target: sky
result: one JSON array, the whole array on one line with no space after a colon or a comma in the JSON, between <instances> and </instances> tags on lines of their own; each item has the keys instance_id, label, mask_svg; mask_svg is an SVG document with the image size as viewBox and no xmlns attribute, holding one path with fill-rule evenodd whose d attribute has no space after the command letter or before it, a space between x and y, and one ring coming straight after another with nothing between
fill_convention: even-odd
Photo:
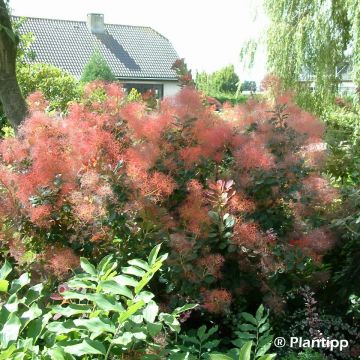
<instances>
[{"instance_id":1,"label":"sky","mask_svg":"<svg viewBox=\"0 0 360 360\"><path fill-rule=\"evenodd\" d=\"M184 0L178 1L170 0L40 0L10 0L10 6L13 15L35 17L85 21L87 13L100 13L104 14L105 23L132 25L150 26L169 39L181 58L185 58L186 62L194 75L198 71L212 72L230 64L233 64L241 80L253 80L260 81L266 73L265 66L265 54L263 50L259 51L254 68L250 70L244 70L239 57L240 51L245 42L251 38L258 38L264 34L266 30L267 19L261 10L261 0Z\"/></svg>"}]
</instances>

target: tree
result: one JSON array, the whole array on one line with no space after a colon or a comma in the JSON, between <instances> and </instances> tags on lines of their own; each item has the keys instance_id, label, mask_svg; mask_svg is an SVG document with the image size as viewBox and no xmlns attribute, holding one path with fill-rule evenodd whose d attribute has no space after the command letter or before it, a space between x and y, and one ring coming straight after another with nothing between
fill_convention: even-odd
<instances>
[{"instance_id":1,"label":"tree","mask_svg":"<svg viewBox=\"0 0 360 360\"><path fill-rule=\"evenodd\" d=\"M97 49L93 53L91 57L85 67L82 74L81 81L85 83L90 82L96 80L113 81L117 80L111 69L103 57Z\"/></svg>"},{"instance_id":2,"label":"tree","mask_svg":"<svg viewBox=\"0 0 360 360\"><path fill-rule=\"evenodd\" d=\"M16 129L27 115L27 105L22 95L17 81L16 72L16 60L18 39L13 30L7 6L4 0L0 0L0 99L5 113L12 126Z\"/></svg>"},{"instance_id":3,"label":"tree","mask_svg":"<svg viewBox=\"0 0 360 360\"><path fill-rule=\"evenodd\" d=\"M229 65L221 69L210 74L203 72L197 74L196 79L196 85L198 89L210 95L215 95L219 93L227 94L231 93L233 94L236 92L239 79L238 75L236 74L233 65Z\"/></svg>"},{"instance_id":4,"label":"tree","mask_svg":"<svg viewBox=\"0 0 360 360\"><path fill-rule=\"evenodd\" d=\"M333 95L336 91L339 80L338 75L338 69L350 63L353 68L353 78L360 85L360 0L264 0L265 10L270 19L270 26L267 37L268 69L283 80L285 87L293 87L298 88L300 78L308 77L308 80L314 81L316 94L324 98Z\"/></svg>"},{"instance_id":5,"label":"tree","mask_svg":"<svg viewBox=\"0 0 360 360\"><path fill-rule=\"evenodd\" d=\"M49 100L49 110L66 111L69 102L76 100L79 95L79 88L76 80L72 75L65 71L52 65L44 63L35 63L33 64L18 64L17 74L18 82L22 92L25 97L37 91L41 91L48 102Z\"/></svg>"},{"instance_id":6,"label":"tree","mask_svg":"<svg viewBox=\"0 0 360 360\"><path fill-rule=\"evenodd\" d=\"M236 75L234 67L233 65L229 65L217 71L216 71L212 74L213 80L213 85L218 92L225 93L235 93L237 89L237 83L239 82L239 78L237 74Z\"/></svg>"},{"instance_id":7,"label":"tree","mask_svg":"<svg viewBox=\"0 0 360 360\"><path fill-rule=\"evenodd\" d=\"M256 90L256 82L254 81L245 80L241 85L240 90L242 91L246 91L255 92Z\"/></svg>"}]
</instances>

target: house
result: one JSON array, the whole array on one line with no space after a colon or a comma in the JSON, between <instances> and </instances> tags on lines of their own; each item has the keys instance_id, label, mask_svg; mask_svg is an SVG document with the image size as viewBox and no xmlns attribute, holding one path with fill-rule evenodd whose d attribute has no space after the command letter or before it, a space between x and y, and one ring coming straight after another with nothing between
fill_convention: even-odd
<instances>
[{"instance_id":1,"label":"house","mask_svg":"<svg viewBox=\"0 0 360 360\"><path fill-rule=\"evenodd\" d=\"M356 93L357 90L357 86L354 80L353 75L353 68L351 64L352 63L348 63L343 66L337 68L337 75L340 80L339 88L339 92L343 94L352 94Z\"/></svg>"},{"instance_id":2,"label":"house","mask_svg":"<svg viewBox=\"0 0 360 360\"><path fill-rule=\"evenodd\" d=\"M357 93L357 86L353 78L353 68L351 62L348 62L341 66L336 67L336 77L338 81L338 90L339 94L347 94L349 95ZM302 73L300 77L300 82L308 85L313 91L315 87L315 77L309 70L305 69Z\"/></svg>"},{"instance_id":3,"label":"house","mask_svg":"<svg viewBox=\"0 0 360 360\"><path fill-rule=\"evenodd\" d=\"M104 14L87 14L87 22L36 18L26 18L19 28L20 34L33 33L35 39L31 46L30 50L35 53L35 60L28 59L29 62L42 62L51 64L67 71L79 80L85 66L96 49L100 52L115 75L123 84L125 89L135 88L142 93L148 90L154 90L159 98L176 94L179 88L175 71L171 69L173 63L179 57L169 40L150 27L121 25L115 24L104 24ZM20 20L19 16L13 19Z\"/></svg>"}]
</instances>

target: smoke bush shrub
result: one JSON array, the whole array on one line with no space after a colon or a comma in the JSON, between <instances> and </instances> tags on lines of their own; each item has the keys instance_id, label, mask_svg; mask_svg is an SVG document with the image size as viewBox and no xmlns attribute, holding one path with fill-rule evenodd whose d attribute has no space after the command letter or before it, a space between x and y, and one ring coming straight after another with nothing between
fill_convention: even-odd
<instances>
[{"instance_id":1,"label":"smoke bush shrub","mask_svg":"<svg viewBox=\"0 0 360 360\"><path fill-rule=\"evenodd\" d=\"M280 307L284 286L277 287L277 282L286 281L287 287L296 286L320 263L323 255L337 241L327 227L326 210L332 207L338 194L320 174L321 164L324 158L322 140L324 125L315 117L294 105L291 96L277 93L273 102L252 101L235 107L225 106L221 114L205 104L203 96L193 88L185 86L176 96L164 99L158 109L150 110L143 101L129 102L118 85L96 82L86 85L82 101L71 105L68 115L62 119L46 115L41 111L45 105L39 93L30 99L34 110L14 138L6 139L1 143L1 193L2 245L19 264L34 263L33 268L41 273L66 277L69 270L78 265L79 253L96 259L109 251L126 260L130 256L142 256L158 242L163 241L169 252L169 269L163 272L160 279L166 286L167 291L176 289L178 295L175 299L164 293L164 302L172 303L192 299L202 304L204 310L219 316L241 301L241 294L250 294L255 289L260 290L269 306ZM274 89L274 81L270 79L267 86Z\"/></svg>"}]
</instances>

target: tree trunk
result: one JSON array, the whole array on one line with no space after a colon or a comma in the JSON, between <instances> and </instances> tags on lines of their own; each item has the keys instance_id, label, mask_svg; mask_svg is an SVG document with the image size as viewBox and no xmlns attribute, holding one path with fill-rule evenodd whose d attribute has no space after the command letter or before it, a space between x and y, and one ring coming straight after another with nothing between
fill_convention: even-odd
<instances>
[{"instance_id":1,"label":"tree trunk","mask_svg":"<svg viewBox=\"0 0 360 360\"><path fill-rule=\"evenodd\" d=\"M27 115L27 106L19 87L16 76L16 64L17 42L16 37L13 31L9 14L4 0L0 0L0 100L3 106L4 111L9 121L16 130L17 128Z\"/></svg>"}]
</instances>

